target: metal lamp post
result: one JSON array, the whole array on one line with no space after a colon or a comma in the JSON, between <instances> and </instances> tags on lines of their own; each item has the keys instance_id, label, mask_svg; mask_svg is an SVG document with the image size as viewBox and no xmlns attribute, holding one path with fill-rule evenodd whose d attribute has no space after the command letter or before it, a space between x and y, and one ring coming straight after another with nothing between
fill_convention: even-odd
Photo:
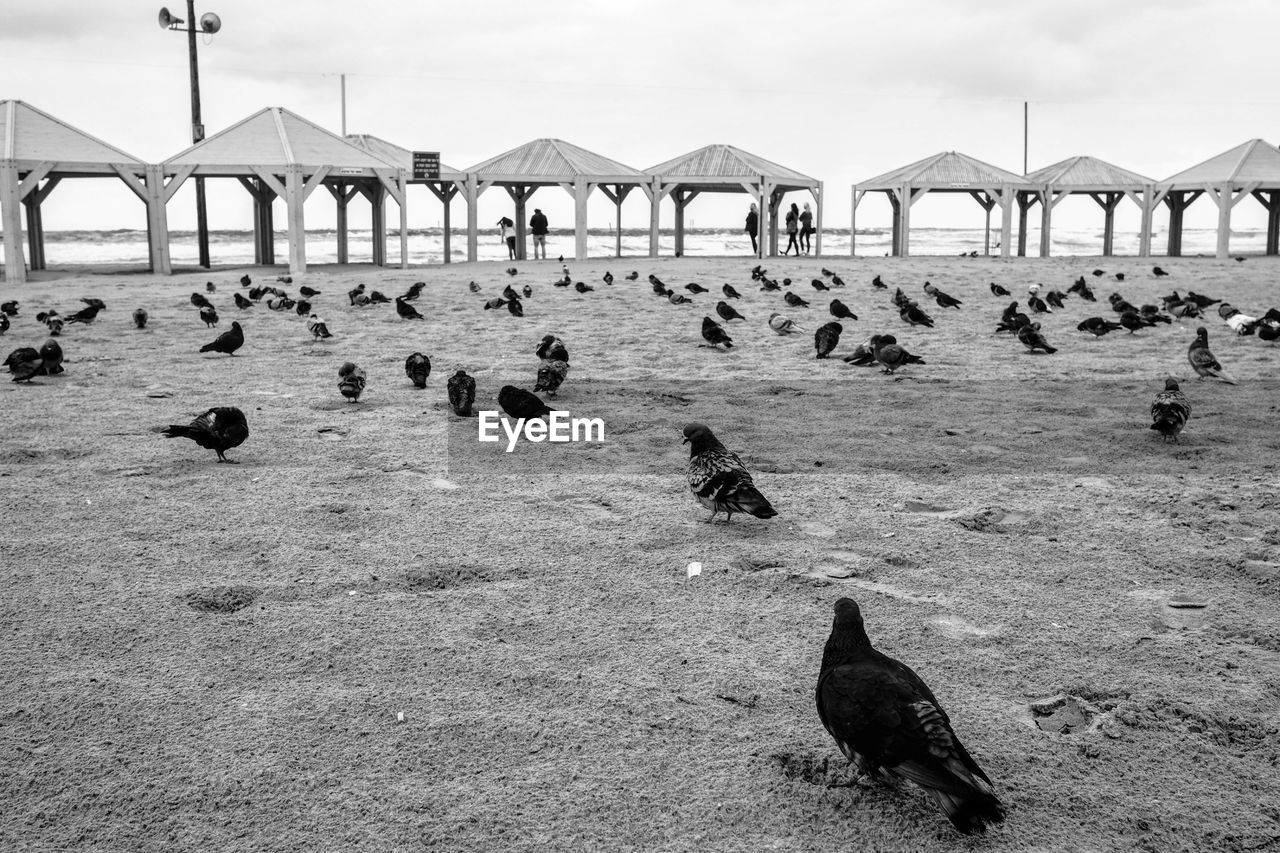
<instances>
[{"instance_id":1,"label":"metal lamp post","mask_svg":"<svg viewBox=\"0 0 1280 853\"><path fill-rule=\"evenodd\" d=\"M220 17L213 13L205 13L199 20L197 29L193 0L186 0L188 18L184 21L172 15L167 8L162 7L159 13L159 24L165 30L186 30L188 37L189 67L190 71L192 144L198 143L204 139L204 128L201 119L196 31L210 35L219 31L221 27ZM211 267L205 195L204 177L195 177L199 263L203 268Z\"/></svg>"}]
</instances>

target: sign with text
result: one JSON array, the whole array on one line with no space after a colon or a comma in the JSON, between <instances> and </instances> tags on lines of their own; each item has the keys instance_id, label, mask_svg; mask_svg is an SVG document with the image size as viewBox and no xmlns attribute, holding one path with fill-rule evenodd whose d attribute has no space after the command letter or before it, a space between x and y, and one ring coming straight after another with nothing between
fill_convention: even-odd
<instances>
[{"instance_id":1,"label":"sign with text","mask_svg":"<svg viewBox=\"0 0 1280 853\"><path fill-rule=\"evenodd\" d=\"M417 180L438 180L440 176L440 152L422 151L412 151L412 179Z\"/></svg>"}]
</instances>

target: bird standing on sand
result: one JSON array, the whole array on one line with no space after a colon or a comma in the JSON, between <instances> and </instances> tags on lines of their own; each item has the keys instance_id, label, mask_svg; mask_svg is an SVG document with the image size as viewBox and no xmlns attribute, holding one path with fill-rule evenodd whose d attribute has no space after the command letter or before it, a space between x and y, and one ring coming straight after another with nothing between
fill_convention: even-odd
<instances>
[{"instance_id":1,"label":"bird standing on sand","mask_svg":"<svg viewBox=\"0 0 1280 853\"><path fill-rule=\"evenodd\" d=\"M880 336L874 334L871 338L856 346L852 354L842 358L844 362L856 366L868 366L875 363L874 349Z\"/></svg>"},{"instance_id":2,"label":"bird standing on sand","mask_svg":"<svg viewBox=\"0 0 1280 853\"><path fill-rule=\"evenodd\" d=\"M910 353L896 342L896 338L892 335L885 335L874 338L874 359L884 368L883 372L892 376L897 369L909 364L927 364L923 359Z\"/></svg>"},{"instance_id":3,"label":"bird standing on sand","mask_svg":"<svg viewBox=\"0 0 1280 853\"><path fill-rule=\"evenodd\" d=\"M524 315L523 302L518 298L512 298L507 301L506 306L510 314L517 317L523 317Z\"/></svg>"},{"instance_id":4,"label":"bird standing on sand","mask_svg":"<svg viewBox=\"0 0 1280 853\"><path fill-rule=\"evenodd\" d=\"M900 308L899 315L902 320L910 325L922 325L929 328L933 327L934 323L933 319L922 309L914 302L909 301Z\"/></svg>"},{"instance_id":5,"label":"bird standing on sand","mask_svg":"<svg viewBox=\"0 0 1280 853\"><path fill-rule=\"evenodd\" d=\"M722 291L727 298L740 299L742 295L728 283L722 285Z\"/></svg>"},{"instance_id":6,"label":"bird standing on sand","mask_svg":"<svg viewBox=\"0 0 1280 853\"><path fill-rule=\"evenodd\" d=\"M584 294L590 292L594 292L595 288L581 281L579 281L574 283L574 289L579 293Z\"/></svg>"},{"instance_id":7,"label":"bird standing on sand","mask_svg":"<svg viewBox=\"0 0 1280 853\"><path fill-rule=\"evenodd\" d=\"M543 391L553 396L565 379L570 368L568 349L559 338L553 335L545 335L534 353L541 361L534 390Z\"/></svg>"},{"instance_id":8,"label":"bird standing on sand","mask_svg":"<svg viewBox=\"0 0 1280 853\"><path fill-rule=\"evenodd\" d=\"M924 291L929 295L934 298L939 307L944 308L954 307L958 309L963 304L961 300L955 298L947 294L926 280L923 286Z\"/></svg>"},{"instance_id":9,"label":"bird standing on sand","mask_svg":"<svg viewBox=\"0 0 1280 853\"><path fill-rule=\"evenodd\" d=\"M1081 331L1085 331L1099 337L1124 327L1119 323L1107 320L1101 317L1094 316L1094 317L1087 318L1078 324L1077 329Z\"/></svg>"},{"instance_id":10,"label":"bird standing on sand","mask_svg":"<svg viewBox=\"0 0 1280 853\"><path fill-rule=\"evenodd\" d=\"M132 317L135 324L136 328L141 329L145 328L148 320L148 315L144 308L138 308L133 312Z\"/></svg>"},{"instance_id":11,"label":"bird standing on sand","mask_svg":"<svg viewBox=\"0 0 1280 853\"><path fill-rule=\"evenodd\" d=\"M720 324L708 317L704 317L701 329L701 335L710 347L717 348L722 344L727 348L733 348L732 339Z\"/></svg>"},{"instance_id":12,"label":"bird standing on sand","mask_svg":"<svg viewBox=\"0 0 1280 853\"><path fill-rule=\"evenodd\" d=\"M11 375L11 381L15 383L22 382L28 382L35 376L40 375L43 371L44 364L43 359L39 351L31 347L22 347L12 351L3 362L3 366L8 367Z\"/></svg>"},{"instance_id":13,"label":"bird standing on sand","mask_svg":"<svg viewBox=\"0 0 1280 853\"><path fill-rule=\"evenodd\" d=\"M1170 275L1159 266L1153 266L1153 275L1156 277L1164 277Z\"/></svg>"},{"instance_id":14,"label":"bird standing on sand","mask_svg":"<svg viewBox=\"0 0 1280 853\"><path fill-rule=\"evenodd\" d=\"M910 780L932 795L954 826L961 832L970 835L1004 819L1004 811L990 780L957 737L945 711L923 680L909 666L872 648L857 603L843 597L834 604L835 615L831 634L826 642L815 692L818 717L843 754L865 774Z\"/></svg>"},{"instance_id":15,"label":"bird standing on sand","mask_svg":"<svg viewBox=\"0 0 1280 853\"><path fill-rule=\"evenodd\" d=\"M776 312L774 312L770 317L768 321L770 328L778 334L783 335L791 334L802 330L791 320Z\"/></svg>"},{"instance_id":16,"label":"bird standing on sand","mask_svg":"<svg viewBox=\"0 0 1280 853\"><path fill-rule=\"evenodd\" d=\"M811 285L815 290L822 291L829 291L830 289L825 283L819 279L816 278L811 280Z\"/></svg>"},{"instance_id":17,"label":"bird standing on sand","mask_svg":"<svg viewBox=\"0 0 1280 853\"><path fill-rule=\"evenodd\" d=\"M306 298L310 298L315 296L320 295L321 291L304 285L299 287L299 291L300 295Z\"/></svg>"},{"instance_id":18,"label":"bird standing on sand","mask_svg":"<svg viewBox=\"0 0 1280 853\"><path fill-rule=\"evenodd\" d=\"M395 308L398 315L404 319L416 319L421 320L425 319L421 313L402 296L395 299Z\"/></svg>"},{"instance_id":19,"label":"bird standing on sand","mask_svg":"<svg viewBox=\"0 0 1280 853\"><path fill-rule=\"evenodd\" d=\"M1208 342L1208 334L1205 327L1198 327L1195 340L1190 344L1188 351L1188 360L1191 366L1201 380L1206 377L1215 378L1232 385L1237 383L1224 372L1222 367L1209 349Z\"/></svg>"},{"instance_id":20,"label":"bird standing on sand","mask_svg":"<svg viewBox=\"0 0 1280 853\"><path fill-rule=\"evenodd\" d=\"M447 381L447 393L451 408L456 415L464 417L470 416L475 397L476 389L475 380L462 369L458 369Z\"/></svg>"},{"instance_id":21,"label":"bird standing on sand","mask_svg":"<svg viewBox=\"0 0 1280 853\"><path fill-rule=\"evenodd\" d=\"M800 297L794 292L789 291L784 294L784 301L789 305L796 307L809 307L810 303Z\"/></svg>"},{"instance_id":22,"label":"bird standing on sand","mask_svg":"<svg viewBox=\"0 0 1280 853\"><path fill-rule=\"evenodd\" d=\"M87 305L87 307L73 314L66 318L66 322L71 324L78 323L88 324L93 322L97 315L104 308L100 303Z\"/></svg>"},{"instance_id":23,"label":"bird standing on sand","mask_svg":"<svg viewBox=\"0 0 1280 853\"><path fill-rule=\"evenodd\" d=\"M715 308L717 315L727 322L736 319L745 321L745 318L735 309L725 301L721 300L717 304Z\"/></svg>"},{"instance_id":24,"label":"bird standing on sand","mask_svg":"<svg viewBox=\"0 0 1280 853\"><path fill-rule=\"evenodd\" d=\"M213 341L201 347L199 353L214 352L225 353L232 356L244 343L244 337L242 329L239 323L233 321L229 330L221 334Z\"/></svg>"},{"instance_id":25,"label":"bird standing on sand","mask_svg":"<svg viewBox=\"0 0 1280 853\"><path fill-rule=\"evenodd\" d=\"M200 415L188 425L171 425L155 430L168 438L182 437L191 439L201 447L214 450L217 454L219 463L239 464L224 457L227 450L240 446L247 438L249 434L246 417L240 409L233 407L216 407L209 409Z\"/></svg>"},{"instance_id":26,"label":"bird standing on sand","mask_svg":"<svg viewBox=\"0 0 1280 853\"><path fill-rule=\"evenodd\" d=\"M688 292L696 294L708 292L708 289L697 283L693 282L686 284L685 288Z\"/></svg>"},{"instance_id":27,"label":"bird standing on sand","mask_svg":"<svg viewBox=\"0 0 1280 853\"><path fill-rule=\"evenodd\" d=\"M364 370L351 362L345 362L338 370L339 381L338 388L341 394L352 402L358 402L366 386L366 376Z\"/></svg>"},{"instance_id":28,"label":"bird standing on sand","mask_svg":"<svg viewBox=\"0 0 1280 853\"><path fill-rule=\"evenodd\" d=\"M14 317L18 315L19 311L19 303L15 300L11 300L0 303L0 312L10 317Z\"/></svg>"},{"instance_id":29,"label":"bird standing on sand","mask_svg":"<svg viewBox=\"0 0 1280 853\"><path fill-rule=\"evenodd\" d=\"M816 358L821 359L826 358L838 345L843 328L840 323L832 321L821 326L815 332L815 342Z\"/></svg>"},{"instance_id":30,"label":"bird standing on sand","mask_svg":"<svg viewBox=\"0 0 1280 853\"><path fill-rule=\"evenodd\" d=\"M50 339L38 350L42 363L40 371L43 375L56 375L65 371L62 365L64 355L61 347L56 340Z\"/></svg>"},{"instance_id":31,"label":"bird standing on sand","mask_svg":"<svg viewBox=\"0 0 1280 853\"><path fill-rule=\"evenodd\" d=\"M317 314L313 313L309 315L306 323L308 330L313 336L313 341L333 337L328 329L326 324Z\"/></svg>"},{"instance_id":32,"label":"bird standing on sand","mask_svg":"<svg viewBox=\"0 0 1280 853\"><path fill-rule=\"evenodd\" d=\"M528 420L535 419L544 419L551 414L553 410L534 394L507 384L500 391L498 397L499 406L512 418Z\"/></svg>"},{"instance_id":33,"label":"bird standing on sand","mask_svg":"<svg viewBox=\"0 0 1280 853\"><path fill-rule=\"evenodd\" d=\"M243 310L252 308L253 303L239 292L235 292L233 295L234 302L238 309Z\"/></svg>"},{"instance_id":34,"label":"bird standing on sand","mask_svg":"<svg viewBox=\"0 0 1280 853\"><path fill-rule=\"evenodd\" d=\"M1011 295L1007 289L1000 285L992 281L989 285L992 294L998 297L1006 297Z\"/></svg>"},{"instance_id":35,"label":"bird standing on sand","mask_svg":"<svg viewBox=\"0 0 1280 853\"><path fill-rule=\"evenodd\" d=\"M692 300L678 293L671 292L666 293L669 303L676 305L692 303Z\"/></svg>"},{"instance_id":36,"label":"bird standing on sand","mask_svg":"<svg viewBox=\"0 0 1280 853\"><path fill-rule=\"evenodd\" d=\"M353 306L357 304L357 297L364 294L365 290L365 286L362 282L354 288L348 291L349 302Z\"/></svg>"},{"instance_id":37,"label":"bird standing on sand","mask_svg":"<svg viewBox=\"0 0 1280 853\"><path fill-rule=\"evenodd\" d=\"M205 323L207 328L215 327L218 323L218 316L214 307L210 305L201 308L199 312L200 319Z\"/></svg>"},{"instance_id":38,"label":"bird standing on sand","mask_svg":"<svg viewBox=\"0 0 1280 853\"><path fill-rule=\"evenodd\" d=\"M882 280L881 276L878 274L872 279L871 283L874 288L881 289L887 289L887 285Z\"/></svg>"},{"instance_id":39,"label":"bird standing on sand","mask_svg":"<svg viewBox=\"0 0 1280 853\"><path fill-rule=\"evenodd\" d=\"M1040 326L1038 322L1025 324L1018 329L1016 334L1019 341L1032 353L1042 351L1048 354L1056 353L1057 349L1049 345L1040 331Z\"/></svg>"},{"instance_id":40,"label":"bird standing on sand","mask_svg":"<svg viewBox=\"0 0 1280 853\"><path fill-rule=\"evenodd\" d=\"M424 388L431 371L431 366L429 358L421 352L414 352L405 360L405 372L415 387L420 389Z\"/></svg>"},{"instance_id":41,"label":"bird standing on sand","mask_svg":"<svg viewBox=\"0 0 1280 853\"><path fill-rule=\"evenodd\" d=\"M193 292L190 297L191 304L199 309L208 308L212 308L213 307L209 300L204 295L197 292Z\"/></svg>"},{"instance_id":42,"label":"bird standing on sand","mask_svg":"<svg viewBox=\"0 0 1280 853\"><path fill-rule=\"evenodd\" d=\"M1166 444L1171 437L1177 443L1177 437L1184 427L1191 414L1191 408L1188 401L1179 388L1178 382L1172 378L1167 378L1165 385L1165 390L1157 394L1151 406L1151 414L1153 422L1150 429L1157 431L1163 436Z\"/></svg>"},{"instance_id":43,"label":"bird standing on sand","mask_svg":"<svg viewBox=\"0 0 1280 853\"><path fill-rule=\"evenodd\" d=\"M683 430L683 443L690 444L690 459L687 471L687 481L691 492L699 504L712 511L707 523L712 522L718 513L725 512L730 522L734 512L750 514L763 520L778 515L766 498L756 489L751 476L737 455L727 450L706 425L698 423L688 423Z\"/></svg>"},{"instance_id":44,"label":"bird standing on sand","mask_svg":"<svg viewBox=\"0 0 1280 853\"><path fill-rule=\"evenodd\" d=\"M855 321L859 318L842 302L838 299L832 299L829 308L830 314L838 319L847 319Z\"/></svg>"}]
</instances>

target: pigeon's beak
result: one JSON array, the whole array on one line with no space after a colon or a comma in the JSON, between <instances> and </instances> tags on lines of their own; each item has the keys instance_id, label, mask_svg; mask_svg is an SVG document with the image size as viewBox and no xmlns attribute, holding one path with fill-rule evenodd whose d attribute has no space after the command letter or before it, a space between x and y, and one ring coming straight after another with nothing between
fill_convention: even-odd
<instances>
[{"instance_id":1,"label":"pigeon's beak","mask_svg":"<svg viewBox=\"0 0 1280 853\"><path fill-rule=\"evenodd\" d=\"M689 443L690 439L688 437L684 437L682 440L682 444L686 444Z\"/></svg>"}]
</instances>

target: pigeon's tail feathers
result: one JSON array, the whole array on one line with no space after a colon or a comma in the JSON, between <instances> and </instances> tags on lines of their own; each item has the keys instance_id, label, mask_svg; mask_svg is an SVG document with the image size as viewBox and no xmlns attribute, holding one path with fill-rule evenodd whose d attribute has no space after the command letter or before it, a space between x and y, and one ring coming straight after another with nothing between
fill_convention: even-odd
<instances>
[{"instance_id":1,"label":"pigeon's tail feathers","mask_svg":"<svg viewBox=\"0 0 1280 853\"><path fill-rule=\"evenodd\" d=\"M1041 347L1045 353L1052 354L1057 352L1057 348L1050 346L1044 343Z\"/></svg>"},{"instance_id":2,"label":"pigeon's tail feathers","mask_svg":"<svg viewBox=\"0 0 1280 853\"><path fill-rule=\"evenodd\" d=\"M778 514L767 499L749 482L738 482L734 487L714 496L716 510L734 513L745 513L761 519L766 519L774 517Z\"/></svg>"},{"instance_id":3,"label":"pigeon's tail feathers","mask_svg":"<svg viewBox=\"0 0 1280 853\"><path fill-rule=\"evenodd\" d=\"M201 353L213 351L217 350L216 341L204 345L200 348L199 352Z\"/></svg>"},{"instance_id":4,"label":"pigeon's tail feathers","mask_svg":"<svg viewBox=\"0 0 1280 853\"><path fill-rule=\"evenodd\" d=\"M172 424L165 427L157 428L157 431L166 438L193 438L197 431L189 425Z\"/></svg>"},{"instance_id":5,"label":"pigeon's tail feathers","mask_svg":"<svg viewBox=\"0 0 1280 853\"><path fill-rule=\"evenodd\" d=\"M985 832L988 825L1003 822L1005 814L1003 806L993 793L977 791L967 794L957 794L936 790L930 790L938 803L957 830L964 834L969 835Z\"/></svg>"}]
</instances>

